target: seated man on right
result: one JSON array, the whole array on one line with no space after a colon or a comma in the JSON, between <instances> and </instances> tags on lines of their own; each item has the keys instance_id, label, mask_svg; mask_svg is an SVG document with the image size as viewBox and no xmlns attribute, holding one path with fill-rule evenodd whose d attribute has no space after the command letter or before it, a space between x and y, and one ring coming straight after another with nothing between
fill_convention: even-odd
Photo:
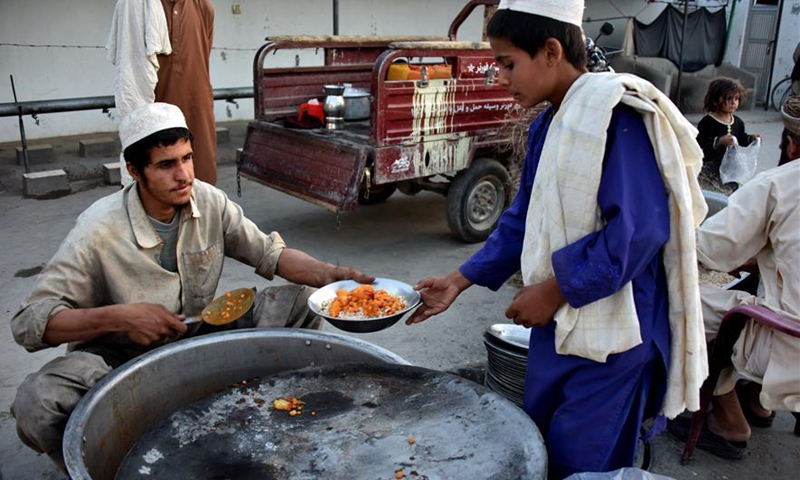
<instances>
[{"instance_id":1,"label":"seated man on right","mask_svg":"<svg viewBox=\"0 0 800 480\"><path fill-rule=\"evenodd\" d=\"M755 263L761 278L757 294L700 285L707 341L714 340L725 312L738 305L758 304L800 323L800 161L791 161L781 166L762 172L730 196L727 207L705 221L697 231L698 262L709 269L724 272L733 272L750 263ZM712 408L708 415L708 427L701 435L698 447L725 458L741 458L751 435L750 425L769 426L774 409L800 412L800 343L798 339L751 321L747 322L734 348L732 359L734 367L722 372L712 399ZM800 159L800 96L793 96L786 104L782 112L784 124L789 134L783 150L790 160ZM736 381L739 377L749 380L750 385L740 389L741 403L737 397Z\"/></svg>"}]
</instances>

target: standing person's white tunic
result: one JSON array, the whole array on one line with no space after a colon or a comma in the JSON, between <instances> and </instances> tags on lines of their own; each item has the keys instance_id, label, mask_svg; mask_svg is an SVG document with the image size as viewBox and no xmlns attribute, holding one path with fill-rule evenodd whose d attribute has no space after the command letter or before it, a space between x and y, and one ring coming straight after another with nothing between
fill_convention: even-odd
<instances>
[{"instance_id":1,"label":"standing person's white tunic","mask_svg":"<svg viewBox=\"0 0 800 480\"><path fill-rule=\"evenodd\" d=\"M114 87L116 108L121 118L125 117L128 113L141 106L155 101L155 89L158 79L157 73L159 66L157 54L170 54L172 50L164 11L159 0L119 0L116 6L106 47L108 51L107 57L115 67L115 78ZM134 180L127 171L124 155L120 154L120 170L123 187Z\"/></svg>"},{"instance_id":2,"label":"standing person's white tunic","mask_svg":"<svg viewBox=\"0 0 800 480\"><path fill-rule=\"evenodd\" d=\"M731 196L727 207L707 220L698 230L697 239L698 260L705 266L713 270L730 272L755 257L761 274L758 295L701 286L704 318L707 333L715 335L724 313L732 307L742 304L758 304L800 323L800 159L760 174L744 185ZM734 348L733 365L741 376L762 383L760 402L766 409L800 411L800 340L749 321L742 332ZM723 372L715 394L725 394L735 387L733 372Z\"/></svg>"}]
</instances>

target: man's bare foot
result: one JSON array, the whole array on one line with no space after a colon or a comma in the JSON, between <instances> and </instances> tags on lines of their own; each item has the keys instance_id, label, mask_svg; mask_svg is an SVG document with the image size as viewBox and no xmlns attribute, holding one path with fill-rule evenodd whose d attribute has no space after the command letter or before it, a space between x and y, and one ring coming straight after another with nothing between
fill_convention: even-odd
<instances>
[{"instance_id":1,"label":"man's bare foot","mask_svg":"<svg viewBox=\"0 0 800 480\"><path fill-rule=\"evenodd\" d=\"M751 429L743 413L734 389L726 394L712 397L712 409L709 413L708 418L708 428L714 433L729 441L736 442L745 442L751 437Z\"/></svg>"}]
</instances>

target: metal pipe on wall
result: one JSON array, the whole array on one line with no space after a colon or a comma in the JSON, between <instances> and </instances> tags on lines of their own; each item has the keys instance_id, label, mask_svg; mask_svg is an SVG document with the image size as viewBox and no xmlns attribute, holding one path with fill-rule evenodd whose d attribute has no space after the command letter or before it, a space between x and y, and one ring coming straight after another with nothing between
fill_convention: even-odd
<instances>
[{"instance_id":1,"label":"metal pipe on wall","mask_svg":"<svg viewBox=\"0 0 800 480\"><path fill-rule=\"evenodd\" d=\"M0 103L0 117L23 115L36 115L41 114L101 109L107 110L115 107L114 95L107 96L71 98L24 102ZM236 99L253 97L253 87L236 87L229 88L214 89L214 99L231 101Z\"/></svg>"}]
</instances>

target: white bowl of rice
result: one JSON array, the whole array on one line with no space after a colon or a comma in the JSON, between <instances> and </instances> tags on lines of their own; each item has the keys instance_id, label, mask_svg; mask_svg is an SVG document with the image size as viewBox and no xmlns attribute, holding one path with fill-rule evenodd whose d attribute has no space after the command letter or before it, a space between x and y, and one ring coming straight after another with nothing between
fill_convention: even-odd
<instances>
[{"instance_id":1,"label":"white bowl of rice","mask_svg":"<svg viewBox=\"0 0 800 480\"><path fill-rule=\"evenodd\" d=\"M396 301L399 306L389 314L366 314L362 311L341 311L335 316L331 314L331 307L340 290L350 292L363 285L353 280L346 280L332 283L320 288L309 297L308 306L314 313L324 318L335 327L351 333L364 333L375 332L390 327L420 304L420 296L419 292L414 291L412 286L400 281L384 278L376 278L372 284L368 284L378 293Z\"/></svg>"}]
</instances>

